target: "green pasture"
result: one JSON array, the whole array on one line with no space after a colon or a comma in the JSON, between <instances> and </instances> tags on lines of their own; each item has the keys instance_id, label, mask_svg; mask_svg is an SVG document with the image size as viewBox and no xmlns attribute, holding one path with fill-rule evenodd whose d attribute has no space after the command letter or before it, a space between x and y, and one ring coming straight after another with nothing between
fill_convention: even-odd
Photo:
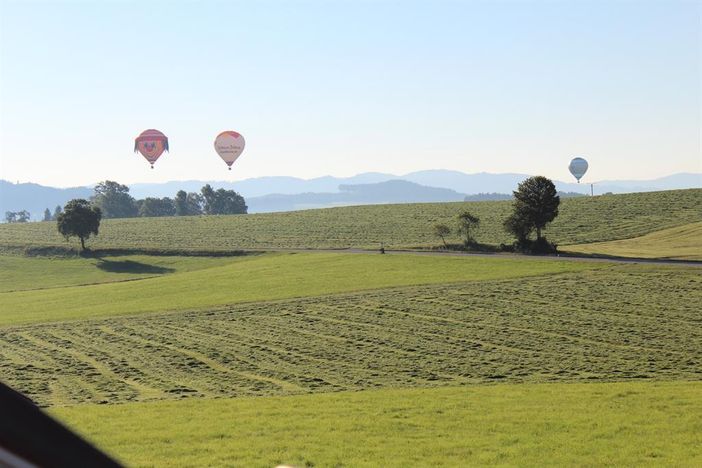
<instances>
[{"instance_id":1,"label":"green pasture","mask_svg":"<svg viewBox=\"0 0 702 468\"><path fill-rule=\"evenodd\" d=\"M100 406L85 405L52 409L54 415L130 466L232 466L269 467L284 463L296 466L484 466L488 465L553 466L698 466L702 464L702 382L629 382L619 383L502 385L423 389L399 389L278 397L171 401Z\"/></svg>"},{"instance_id":2,"label":"green pasture","mask_svg":"<svg viewBox=\"0 0 702 468\"><path fill-rule=\"evenodd\" d=\"M54 288L133 280L159 276L172 273L181 273L231 263L231 257L191 257L134 255L93 257L27 257L16 255L0 255L0 292Z\"/></svg>"},{"instance_id":3,"label":"green pasture","mask_svg":"<svg viewBox=\"0 0 702 468\"><path fill-rule=\"evenodd\" d=\"M627 265L502 280L412 286L270 302L247 303L195 311L0 327L0 374L6 382L43 405L127 402L191 397L208 398L314 393L394 387L423 387L477 384L489 382L553 382L630 380L698 380L702 378L702 276L696 268Z\"/></svg>"},{"instance_id":4,"label":"green pasture","mask_svg":"<svg viewBox=\"0 0 702 468\"><path fill-rule=\"evenodd\" d=\"M620 240L568 246L564 246L561 250L579 253L626 257L651 258L661 258L683 260L702 260L702 221L677 227L652 232L643 236Z\"/></svg>"},{"instance_id":5,"label":"green pasture","mask_svg":"<svg viewBox=\"0 0 702 468\"><path fill-rule=\"evenodd\" d=\"M243 248L317 248L378 247L381 241L389 248L438 246L442 243L433 235L432 228L436 223L445 223L455 228L457 214L468 209L482 220L476 235L478 242L495 245L512 242L501 226L511 209L511 201L496 202L435 203L346 207L271 214L169 218L140 218L103 221L99 236L87 243L94 248L165 249L228 251ZM559 244L577 244L631 238L662 229L702 221L702 189L571 198L562 200L559 217L546 232L547 237ZM0 249L11 249L35 246L78 246L77 239L68 244L57 232L55 223L0 224ZM459 243L459 238L454 235L447 241Z\"/></svg>"},{"instance_id":6,"label":"green pasture","mask_svg":"<svg viewBox=\"0 0 702 468\"><path fill-rule=\"evenodd\" d=\"M351 207L260 215L104 220L91 258L67 254L53 222L0 226L0 379L23 393L130 466L273 466L279 463L307 466L575 465L692 466L702 465L702 315L702 274L693 266L612 263L537 257L308 252L275 252L219 257L209 255L241 249L379 247L434 247L441 243L430 234L434 223L450 223L463 208L481 216L480 243L510 242L500 227L510 202L481 202ZM702 221L702 189L567 199L547 235L570 251L601 255L698 259Z\"/></svg>"},{"instance_id":7,"label":"green pasture","mask_svg":"<svg viewBox=\"0 0 702 468\"><path fill-rule=\"evenodd\" d=\"M212 260L211 267L132 281L27 291L1 292L0 300L3 305L0 315L0 325L122 315L210 307L226 304L312 296L384 287L479 280L491 280L596 268L601 265L533 258L496 258L403 255L313 253L280 253L264 255L234 257ZM46 260L39 258L25 257L11 260L17 262L16 269L39 270ZM89 262L80 263L85 272L71 274L75 277L87 277L100 267ZM161 265L163 257L140 257L144 268ZM73 268L74 264L64 260L57 260L51 268L52 275L59 275L63 262ZM206 265L207 260L182 260L182 265ZM6 287L12 288L12 277Z\"/></svg>"}]
</instances>

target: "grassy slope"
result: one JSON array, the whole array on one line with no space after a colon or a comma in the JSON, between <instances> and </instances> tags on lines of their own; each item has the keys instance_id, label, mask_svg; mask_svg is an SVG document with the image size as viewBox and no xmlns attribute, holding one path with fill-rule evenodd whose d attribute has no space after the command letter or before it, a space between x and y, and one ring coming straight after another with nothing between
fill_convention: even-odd
<instances>
[{"instance_id":1,"label":"grassy slope","mask_svg":"<svg viewBox=\"0 0 702 468\"><path fill-rule=\"evenodd\" d=\"M232 263L232 257L186 257L134 255L124 256L107 256L99 258L65 257L29 257L10 255L0 255L0 292L52 288L132 280L158 276L170 273L182 273Z\"/></svg>"},{"instance_id":2,"label":"grassy slope","mask_svg":"<svg viewBox=\"0 0 702 468\"><path fill-rule=\"evenodd\" d=\"M460 388L386 390L305 396L181 401L103 406L93 405L53 409L54 414L113 454L133 466L231 466L270 467L284 462L298 466L464 466L468 465L573 466L699 466L702 462L702 422L702 382L630 383L473 386Z\"/></svg>"},{"instance_id":3,"label":"grassy slope","mask_svg":"<svg viewBox=\"0 0 702 468\"><path fill-rule=\"evenodd\" d=\"M96 317L209 307L223 304L310 296L383 287L476 280L488 280L596 268L596 265L572 262L560 262L547 259L533 259L437 257L410 255L346 254L308 253L304 254L274 254L245 257L235 257L222 266L136 281L30 291L21 291L0 293L0 302L3 306L0 316L0 325ZM26 264L40 260L28 258ZM85 265L91 271L96 267Z\"/></svg>"},{"instance_id":4,"label":"grassy slope","mask_svg":"<svg viewBox=\"0 0 702 468\"><path fill-rule=\"evenodd\" d=\"M565 251L590 254L597 254L627 257L702 260L702 222L699 222L653 232L640 237L614 241L567 246L561 248Z\"/></svg>"},{"instance_id":5,"label":"grassy slope","mask_svg":"<svg viewBox=\"0 0 702 468\"><path fill-rule=\"evenodd\" d=\"M89 243L96 248L124 248L230 250L240 248L289 247L296 248L377 247L382 240L388 247L411 246L432 246L441 243L432 235L432 226L437 223L456 224L455 217L461 210L468 209L481 218L481 227L477 235L478 241L493 244L512 242L502 230L502 223L511 209L511 202L473 202L469 203L439 203L363 206L256 215L106 220L101 227L100 236ZM559 216L546 234L559 244L572 244L620 239L638 236L657 230L702 220L702 189L563 199ZM0 225L0 247L15 246L66 246L66 242L58 234L53 223L30 223L23 225ZM447 240L455 242L457 238Z\"/></svg>"},{"instance_id":6,"label":"grassy slope","mask_svg":"<svg viewBox=\"0 0 702 468\"><path fill-rule=\"evenodd\" d=\"M5 381L45 405L204 397L249 396L370 389L380 387L442 386L490 382L590 381L632 379L702 379L702 277L696 268L620 265L601 269L509 280L430 285L265 303L241 304L210 310L0 328L0 373Z\"/></svg>"}]
</instances>

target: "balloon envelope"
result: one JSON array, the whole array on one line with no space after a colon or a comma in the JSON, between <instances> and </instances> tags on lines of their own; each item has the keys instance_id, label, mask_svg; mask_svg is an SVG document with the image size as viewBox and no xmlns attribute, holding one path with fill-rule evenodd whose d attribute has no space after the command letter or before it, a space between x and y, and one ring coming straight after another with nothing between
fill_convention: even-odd
<instances>
[{"instance_id":1,"label":"balloon envelope","mask_svg":"<svg viewBox=\"0 0 702 468\"><path fill-rule=\"evenodd\" d=\"M150 163L152 168L154 164L164 151L169 151L168 138L160 131L153 129L148 129L141 133L135 140L135 146L134 151L142 154L145 159Z\"/></svg>"},{"instance_id":2,"label":"balloon envelope","mask_svg":"<svg viewBox=\"0 0 702 468\"><path fill-rule=\"evenodd\" d=\"M572 159L569 165L569 169L571 173L577 180L579 182L588 169L588 164L586 160L577 156L576 158Z\"/></svg>"},{"instance_id":3,"label":"balloon envelope","mask_svg":"<svg viewBox=\"0 0 702 468\"><path fill-rule=\"evenodd\" d=\"M242 135L234 131L224 131L217 136L214 143L215 150L228 166L230 171L232 165L243 152L245 145L245 141Z\"/></svg>"}]
</instances>

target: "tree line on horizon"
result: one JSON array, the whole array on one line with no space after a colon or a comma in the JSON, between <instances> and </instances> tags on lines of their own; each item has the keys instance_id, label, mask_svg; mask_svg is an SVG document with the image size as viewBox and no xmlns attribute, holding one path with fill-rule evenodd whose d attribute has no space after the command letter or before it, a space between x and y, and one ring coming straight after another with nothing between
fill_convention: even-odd
<instances>
[{"instance_id":1,"label":"tree line on horizon","mask_svg":"<svg viewBox=\"0 0 702 468\"><path fill-rule=\"evenodd\" d=\"M170 216L184 216L246 214L248 209L244 198L234 190L214 189L208 184L204 185L199 192L187 192L179 190L173 198L167 197L160 198L152 197L147 197L143 199L136 199L129 194L129 187L114 181L107 180L97 184L94 189L94 195L87 201L101 210L103 218L157 217ZM31 215L27 210L16 212L5 212L5 223L21 223L30 221ZM44 212L42 221L56 221L63 210L60 205L55 207L53 212L47 207Z\"/></svg>"},{"instance_id":2,"label":"tree line on horizon","mask_svg":"<svg viewBox=\"0 0 702 468\"><path fill-rule=\"evenodd\" d=\"M100 223L103 218L125 218L139 216L145 217L232 214L244 214L248 211L244 198L234 191L222 189L215 190L208 184L202 187L200 193L179 191L174 199L167 198L146 198L138 201L130 195L128 186L107 180L96 185L94 195L90 200L82 199L73 199L66 204L63 211L56 210L56 215L52 216L47 208L45 212L45 218L50 217L55 219L59 233L67 239L71 237L79 237L82 251L87 251L85 241L93 235L98 235Z\"/></svg>"},{"instance_id":3,"label":"tree line on horizon","mask_svg":"<svg viewBox=\"0 0 702 468\"><path fill-rule=\"evenodd\" d=\"M243 197L233 190L226 190L222 188L215 190L208 184L204 185L199 192L186 192L182 190L178 191L174 198L166 197L161 198L149 197L137 200L129 194L129 187L113 181L106 180L96 185L95 194L90 201L101 210L104 218L155 217L176 216L213 215L246 214L248 209Z\"/></svg>"},{"instance_id":4,"label":"tree line on horizon","mask_svg":"<svg viewBox=\"0 0 702 468\"><path fill-rule=\"evenodd\" d=\"M514 200L513 211L503 223L504 229L516 237L516 241L510 246L500 245L499 250L517 251L525 253L556 253L556 245L547 241L541 232L558 214L560 198L552 181L546 177L536 176L524 180L513 193ZM137 208L137 201L130 196L128 187L112 181L105 181L98 184L95 188L96 195L90 201L83 199L73 199L66 204L64 211L56 215L57 229L67 240L71 237L79 237L82 251L86 251L85 241L93 235L98 235L100 222L105 214L103 210L109 210L112 218L127 217ZM174 200L165 199L170 206L163 216L173 216L176 210L182 215L191 215L195 210L209 214L232 214L220 212L235 209L246 211L244 199L234 191L221 189L216 191L208 184L201 189L201 194L179 191ZM480 219L466 210L458 215L458 234L465 238L462 250L481 250L494 248L475 241L473 234L480 224ZM450 248L445 239L452 231L445 224L436 224L433 232L442 239L445 248ZM139 211L143 213L148 197L140 204ZM164 199L152 199L158 202L156 206L160 209ZM386 253L381 243L380 253ZM535 231L536 239L532 241L531 236ZM188 206L189 198L194 206Z\"/></svg>"}]
</instances>

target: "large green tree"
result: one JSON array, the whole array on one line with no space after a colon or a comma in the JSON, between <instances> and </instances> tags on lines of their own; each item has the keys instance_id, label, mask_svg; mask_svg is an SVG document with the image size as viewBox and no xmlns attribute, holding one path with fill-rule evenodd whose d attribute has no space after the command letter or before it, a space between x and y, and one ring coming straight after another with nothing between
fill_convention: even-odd
<instances>
[{"instance_id":1,"label":"large green tree","mask_svg":"<svg viewBox=\"0 0 702 468\"><path fill-rule=\"evenodd\" d=\"M226 190L222 188L215 191L208 183L201 190L202 196L204 200L204 205L203 210L205 214L246 214L248 208L243 197L233 190Z\"/></svg>"},{"instance_id":2,"label":"large green tree","mask_svg":"<svg viewBox=\"0 0 702 468\"><path fill-rule=\"evenodd\" d=\"M105 218L119 218L136 217L138 214L138 207L134 199L129 193L129 188L126 186L113 181L106 180L97 184L94 189L95 194L92 200L94 205L100 208Z\"/></svg>"},{"instance_id":3,"label":"large green tree","mask_svg":"<svg viewBox=\"0 0 702 468\"><path fill-rule=\"evenodd\" d=\"M542 232L546 225L554 220L558 214L558 209L560 202L555 186L550 179L540 176L535 176L527 179L520 183L517 190L513 192L514 197L513 212L505 222L505 229L517 237L518 241L527 241L532 232L536 232L536 243L544 243Z\"/></svg>"},{"instance_id":4,"label":"large green tree","mask_svg":"<svg viewBox=\"0 0 702 468\"><path fill-rule=\"evenodd\" d=\"M57 226L58 230L67 240L71 237L79 237L81 244L81 249L86 250L85 241L92 235L98 235L99 226L102 216L101 208L91 205L86 199L73 199L66 204L63 212L58 215L57 220Z\"/></svg>"},{"instance_id":5,"label":"large green tree","mask_svg":"<svg viewBox=\"0 0 702 468\"><path fill-rule=\"evenodd\" d=\"M173 200L167 197L161 198L154 198L148 197L141 201L139 209L139 216L146 217L151 217L174 216L176 212L176 208Z\"/></svg>"},{"instance_id":6,"label":"large green tree","mask_svg":"<svg viewBox=\"0 0 702 468\"><path fill-rule=\"evenodd\" d=\"M186 193L183 189L177 192L174 200L175 210L175 216L189 216L202 214L202 208L203 198L200 194L192 192Z\"/></svg>"}]
</instances>

